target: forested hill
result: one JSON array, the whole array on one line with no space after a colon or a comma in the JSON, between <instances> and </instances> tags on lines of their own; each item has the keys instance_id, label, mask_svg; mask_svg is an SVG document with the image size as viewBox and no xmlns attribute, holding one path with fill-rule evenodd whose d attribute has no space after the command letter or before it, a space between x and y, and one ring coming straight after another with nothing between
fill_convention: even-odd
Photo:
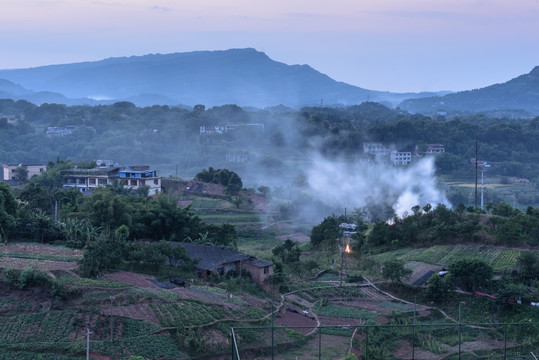
<instances>
[{"instance_id":1,"label":"forested hill","mask_svg":"<svg viewBox=\"0 0 539 360\"><path fill-rule=\"evenodd\" d=\"M32 91L57 92L71 99L126 100L141 106L158 104L175 105L183 104L192 106L198 104L212 105L235 104L246 106L266 107L281 104L294 107L320 104L321 98L325 104L357 104L367 100L388 102L394 106L407 98L437 95L433 93L401 94L368 90L336 81L306 65L289 65L272 60L265 54L254 49L233 49L224 51L205 51L112 58L100 61L46 66L24 69L0 70L0 79L6 79ZM27 99L19 94L4 97L16 99ZM82 100L78 103L90 103Z\"/></svg>"},{"instance_id":2,"label":"forested hill","mask_svg":"<svg viewBox=\"0 0 539 360\"><path fill-rule=\"evenodd\" d=\"M426 98L405 100L399 107L404 110L415 112L420 112L431 113L439 111L467 111L474 112L500 110L523 110L531 112L533 114L539 114L539 65L528 74L522 75L504 83L492 85L484 88L468 91L459 92L446 95L442 97L430 97Z\"/></svg>"}]
</instances>

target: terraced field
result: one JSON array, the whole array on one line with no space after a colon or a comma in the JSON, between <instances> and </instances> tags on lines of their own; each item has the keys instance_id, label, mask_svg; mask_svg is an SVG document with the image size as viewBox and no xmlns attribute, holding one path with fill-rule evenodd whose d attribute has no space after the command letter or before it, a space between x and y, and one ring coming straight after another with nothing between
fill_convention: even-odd
<instances>
[{"instance_id":1,"label":"terraced field","mask_svg":"<svg viewBox=\"0 0 539 360\"><path fill-rule=\"evenodd\" d=\"M507 271L512 269L516 266L518 258L523 250L507 249L500 247L496 247L473 245L458 245L454 246L442 245L439 245L423 249L409 248L388 252L374 256L375 260L381 263L391 259L398 259L407 262L411 262L415 261L434 265L447 266L458 259L467 258L478 258L483 260L490 264L495 271Z\"/></svg>"}]
</instances>

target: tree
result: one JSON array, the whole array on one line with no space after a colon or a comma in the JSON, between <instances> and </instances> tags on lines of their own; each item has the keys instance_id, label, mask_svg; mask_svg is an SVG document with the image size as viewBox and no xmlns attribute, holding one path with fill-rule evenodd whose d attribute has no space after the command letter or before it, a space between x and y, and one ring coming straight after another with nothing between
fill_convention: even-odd
<instances>
[{"instance_id":1,"label":"tree","mask_svg":"<svg viewBox=\"0 0 539 360\"><path fill-rule=\"evenodd\" d=\"M0 241L7 241L9 231L16 227L16 222L17 216L18 206L17 202L14 197L9 186L5 182L0 182Z\"/></svg>"},{"instance_id":2,"label":"tree","mask_svg":"<svg viewBox=\"0 0 539 360\"><path fill-rule=\"evenodd\" d=\"M195 179L196 180L208 183L212 183L221 185L227 187L227 193L231 194L235 194L243 188L243 184L241 179L238 174L234 172L227 169L214 169L210 166L207 171L206 169L196 174Z\"/></svg>"},{"instance_id":3,"label":"tree","mask_svg":"<svg viewBox=\"0 0 539 360\"><path fill-rule=\"evenodd\" d=\"M52 199L50 194L41 184L34 181L31 181L23 187L17 195L17 198L22 202L22 206L32 211L40 210L44 211L49 214L52 214Z\"/></svg>"},{"instance_id":4,"label":"tree","mask_svg":"<svg viewBox=\"0 0 539 360\"><path fill-rule=\"evenodd\" d=\"M437 303L442 303L446 301L448 297L448 295L452 290L450 275L446 275L445 277L441 277L438 273L434 273L429 279L427 288L426 292L429 299Z\"/></svg>"},{"instance_id":5,"label":"tree","mask_svg":"<svg viewBox=\"0 0 539 360\"><path fill-rule=\"evenodd\" d=\"M66 218L63 224L62 230L67 241L67 246L71 248L82 249L88 243L99 238L101 232L101 228L93 226L89 220L85 218L81 219L73 218Z\"/></svg>"},{"instance_id":6,"label":"tree","mask_svg":"<svg viewBox=\"0 0 539 360\"><path fill-rule=\"evenodd\" d=\"M78 212L82 203L84 199L83 195L78 189L74 188L69 189L65 189L59 190L54 194L54 198L57 203L59 210L59 219L64 220L71 215Z\"/></svg>"},{"instance_id":7,"label":"tree","mask_svg":"<svg viewBox=\"0 0 539 360\"><path fill-rule=\"evenodd\" d=\"M394 284L402 284L402 280L408 278L412 275L413 271L410 269L406 268L404 262L400 260L395 259L387 261L383 264L383 269L382 274L383 278L391 280Z\"/></svg>"},{"instance_id":8,"label":"tree","mask_svg":"<svg viewBox=\"0 0 539 360\"><path fill-rule=\"evenodd\" d=\"M23 228L34 237L34 241L47 242L57 240L62 234L62 232L58 222L55 221L52 217L41 210L37 209L37 210L29 212L25 214L24 222L26 226Z\"/></svg>"},{"instance_id":9,"label":"tree","mask_svg":"<svg viewBox=\"0 0 539 360\"><path fill-rule=\"evenodd\" d=\"M539 277L539 258L535 252L531 251L523 251L517 260L517 265L519 270L519 274L525 279L533 279Z\"/></svg>"},{"instance_id":10,"label":"tree","mask_svg":"<svg viewBox=\"0 0 539 360\"><path fill-rule=\"evenodd\" d=\"M493 274L493 270L491 266L481 259L469 258L465 258L456 261L449 266L449 272L457 285L462 287L467 290L476 290L482 287L489 287Z\"/></svg>"},{"instance_id":11,"label":"tree","mask_svg":"<svg viewBox=\"0 0 539 360\"><path fill-rule=\"evenodd\" d=\"M92 241L88 243L83 252L83 258L80 262L80 270L82 275L86 277L95 277L108 270L116 268L128 259L127 252L127 245L126 241L129 236L129 231L126 225L122 225L111 234L102 233L100 237L96 241Z\"/></svg>"},{"instance_id":12,"label":"tree","mask_svg":"<svg viewBox=\"0 0 539 360\"><path fill-rule=\"evenodd\" d=\"M439 172L446 174L454 172L460 168L462 168L465 163L464 159L461 157L447 152L440 154L436 157L436 166Z\"/></svg>"},{"instance_id":13,"label":"tree","mask_svg":"<svg viewBox=\"0 0 539 360\"><path fill-rule=\"evenodd\" d=\"M228 224L224 224L218 225L210 224L205 226L205 230L207 231L207 238L212 245L225 247L236 250L237 248L237 242L238 238L236 230L234 225Z\"/></svg>"},{"instance_id":14,"label":"tree","mask_svg":"<svg viewBox=\"0 0 539 360\"><path fill-rule=\"evenodd\" d=\"M272 250L273 255L281 260L282 263L286 265L294 263L298 263L300 260L301 251L295 242L288 238L283 244L275 247Z\"/></svg>"},{"instance_id":15,"label":"tree","mask_svg":"<svg viewBox=\"0 0 539 360\"><path fill-rule=\"evenodd\" d=\"M25 168L21 166L18 166L13 172L17 180L26 181L28 180L28 170Z\"/></svg>"},{"instance_id":16,"label":"tree","mask_svg":"<svg viewBox=\"0 0 539 360\"><path fill-rule=\"evenodd\" d=\"M311 232L310 239L311 243L314 248L321 249L335 249L337 246L337 240L340 236L339 223L339 219L334 215L325 218L319 225L313 227Z\"/></svg>"},{"instance_id":17,"label":"tree","mask_svg":"<svg viewBox=\"0 0 539 360\"><path fill-rule=\"evenodd\" d=\"M503 202L499 202L495 204L492 210L492 214L504 217L509 217L514 214L513 208L510 204Z\"/></svg>"},{"instance_id":18,"label":"tree","mask_svg":"<svg viewBox=\"0 0 539 360\"><path fill-rule=\"evenodd\" d=\"M504 281L498 290L497 294L497 298L498 302L506 306L519 300L528 295L528 289L526 285L520 284L516 284L509 281Z\"/></svg>"}]
</instances>

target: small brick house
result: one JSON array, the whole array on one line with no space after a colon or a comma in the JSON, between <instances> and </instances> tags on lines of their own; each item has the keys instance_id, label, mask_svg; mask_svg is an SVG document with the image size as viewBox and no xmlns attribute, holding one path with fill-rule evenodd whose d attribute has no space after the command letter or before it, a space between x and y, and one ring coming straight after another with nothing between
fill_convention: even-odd
<instances>
[{"instance_id":1,"label":"small brick house","mask_svg":"<svg viewBox=\"0 0 539 360\"><path fill-rule=\"evenodd\" d=\"M212 275L224 276L230 271L234 271L238 273L241 271L246 271L250 274L252 281L262 285L267 277L273 275L273 264L269 261L261 259L229 249L217 246L193 243L171 242L175 246L182 246L186 251L187 256L193 260L197 261L196 268L200 276L205 277Z\"/></svg>"}]
</instances>

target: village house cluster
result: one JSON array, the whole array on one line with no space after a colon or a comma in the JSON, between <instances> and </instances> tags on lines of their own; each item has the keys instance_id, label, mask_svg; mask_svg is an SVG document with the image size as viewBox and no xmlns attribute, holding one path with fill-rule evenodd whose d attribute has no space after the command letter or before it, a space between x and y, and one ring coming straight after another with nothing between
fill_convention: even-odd
<instances>
[{"instance_id":1,"label":"village house cluster","mask_svg":"<svg viewBox=\"0 0 539 360\"><path fill-rule=\"evenodd\" d=\"M396 166L405 166L410 165L415 157L420 157L439 154L445 152L445 148L443 144L427 144L425 149L422 151L416 145L414 153L405 151L398 151L382 143L374 142L365 142L363 145L363 153L372 156L376 161L389 162Z\"/></svg>"},{"instance_id":2,"label":"village house cluster","mask_svg":"<svg viewBox=\"0 0 539 360\"><path fill-rule=\"evenodd\" d=\"M62 171L63 183L63 188L75 188L83 192L92 191L99 187L113 184L116 180L125 188L132 190L136 190L145 187L148 189L148 195L155 195L161 192L161 177L158 176L156 171L145 165L129 166L127 167L116 165L111 160L96 160L97 167L90 169L82 169L75 167ZM41 174L47 170L46 164L20 164L14 165L5 164L3 167L3 177L4 181L8 181L15 182L23 180L29 180L34 176ZM26 179L19 179L21 172L19 169L24 169L25 173Z\"/></svg>"}]
</instances>

